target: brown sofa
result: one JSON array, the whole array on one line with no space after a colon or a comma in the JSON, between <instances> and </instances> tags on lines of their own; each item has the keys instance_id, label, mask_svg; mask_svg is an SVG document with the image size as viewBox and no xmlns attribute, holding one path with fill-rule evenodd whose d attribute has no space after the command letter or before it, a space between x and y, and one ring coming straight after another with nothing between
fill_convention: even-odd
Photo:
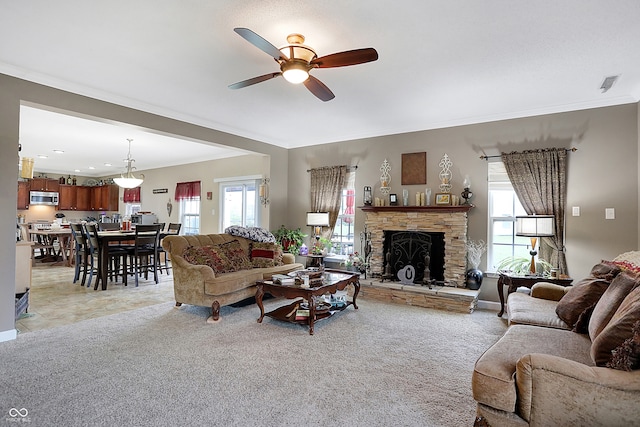
<instances>
[{"instance_id":1,"label":"brown sofa","mask_svg":"<svg viewBox=\"0 0 640 427\"><path fill-rule=\"evenodd\" d=\"M590 277L567 289L550 283L537 283L532 289L531 294L511 293L507 302L510 326L502 337L477 360L472 377L472 392L477 404L476 426L640 426L640 279L634 274L618 271L606 277Z\"/></svg>"},{"instance_id":2,"label":"brown sofa","mask_svg":"<svg viewBox=\"0 0 640 427\"><path fill-rule=\"evenodd\" d=\"M242 256L251 260L252 246L256 243L243 237L226 234L210 234L206 235L168 236L162 240L162 246L169 255L172 265L175 297L177 306L188 304L200 306L210 306L213 314L207 320L208 322L217 321L219 316L220 307L241 301L256 295L256 281L270 278L274 274L283 274L304 268L302 264L295 262L295 257L289 253L282 254L282 265L247 268L245 266L237 271L216 273L210 263L194 264L187 261L184 256L186 248L200 248L217 247L237 240L242 250Z\"/></svg>"}]
</instances>

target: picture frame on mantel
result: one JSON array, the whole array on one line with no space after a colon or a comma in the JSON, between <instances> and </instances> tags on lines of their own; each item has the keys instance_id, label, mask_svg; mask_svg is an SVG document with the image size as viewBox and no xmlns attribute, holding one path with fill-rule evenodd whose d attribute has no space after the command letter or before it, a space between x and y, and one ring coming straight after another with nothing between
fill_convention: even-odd
<instances>
[{"instance_id":1,"label":"picture frame on mantel","mask_svg":"<svg viewBox=\"0 0 640 427\"><path fill-rule=\"evenodd\" d=\"M423 185L427 183L427 152L420 152L416 153L402 153L401 174L401 185Z\"/></svg>"},{"instance_id":2,"label":"picture frame on mantel","mask_svg":"<svg viewBox=\"0 0 640 427\"><path fill-rule=\"evenodd\" d=\"M435 204L438 206L448 206L452 205L452 201L451 194L449 193L436 193L435 196Z\"/></svg>"}]
</instances>

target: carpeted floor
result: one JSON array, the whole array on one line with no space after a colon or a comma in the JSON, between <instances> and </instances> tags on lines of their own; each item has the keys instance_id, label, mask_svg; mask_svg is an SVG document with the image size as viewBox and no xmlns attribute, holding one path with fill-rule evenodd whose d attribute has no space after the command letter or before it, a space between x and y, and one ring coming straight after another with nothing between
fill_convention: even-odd
<instances>
[{"instance_id":1,"label":"carpeted floor","mask_svg":"<svg viewBox=\"0 0 640 427\"><path fill-rule=\"evenodd\" d=\"M208 425L243 426L472 426L476 407L471 395L470 379L475 359L504 333L507 325L492 312L479 310L470 315L362 300L357 311L352 307L318 324L313 337L303 327L266 318L261 325L255 322L260 312L255 305L221 309L222 320L216 324L205 324L209 309L189 306L178 309L167 303L17 336L17 340L0 343L0 422L29 421L31 426L106 426L125 425L148 426ZM266 300L266 310L282 304L281 300Z\"/></svg>"}]
</instances>

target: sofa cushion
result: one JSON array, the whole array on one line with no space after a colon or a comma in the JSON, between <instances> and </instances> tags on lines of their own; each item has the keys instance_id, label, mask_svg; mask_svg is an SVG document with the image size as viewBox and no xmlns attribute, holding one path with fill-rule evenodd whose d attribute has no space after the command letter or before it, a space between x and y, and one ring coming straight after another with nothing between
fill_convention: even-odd
<instances>
[{"instance_id":1,"label":"sofa cushion","mask_svg":"<svg viewBox=\"0 0 640 427\"><path fill-rule=\"evenodd\" d=\"M606 280L593 277L591 276L581 280L571 287L558 303L556 307L556 313L560 319L567 323L569 327L573 328L582 313L592 307L600 298L607 288L610 282Z\"/></svg>"},{"instance_id":2,"label":"sofa cushion","mask_svg":"<svg viewBox=\"0 0 640 427\"><path fill-rule=\"evenodd\" d=\"M534 297L523 293L516 292L509 295L507 303L509 324L524 324L563 329L570 329L568 325L556 315L555 309L557 302L552 300Z\"/></svg>"},{"instance_id":3,"label":"sofa cushion","mask_svg":"<svg viewBox=\"0 0 640 427\"><path fill-rule=\"evenodd\" d=\"M475 365L472 377L472 390L474 399L478 402L494 408L512 413L516 411L517 394L515 373L518 360L527 354L536 353L548 354L572 360L590 366L594 366L589 354L591 343L588 336L574 333L567 330L556 329L527 325L512 325L502 337L479 358Z\"/></svg>"},{"instance_id":4,"label":"sofa cushion","mask_svg":"<svg viewBox=\"0 0 640 427\"><path fill-rule=\"evenodd\" d=\"M276 246L278 246L274 243L253 242L251 246L251 261L254 268L260 268L271 267L275 266Z\"/></svg>"},{"instance_id":5,"label":"sofa cushion","mask_svg":"<svg viewBox=\"0 0 640 427\"><path fill-rule=\"evenodd\" d=\"M248 253L238 240L231 240L233 241L226 242L219 245L218 246L225 254L233 267L234 271L250 269L254 267L253 266L249 258Z\"/></svg>"},{"instance_id":6,"label":"sofa cushion","mask_svg":"<svg viewBox=\"0 0 640 427\"><path fill-rule=\"evenodd\" d=\"M183 258L189 263L197 265L206 265L212 268L215 273L225 273L233 270L229 261L224 252L217 250L217 248L213 246L204 246L200 247L196 246L188 246L183 253Z\"/></svg>"},{"instance_id":7,"label":"sofa cushion","mask_svg":"<svg viewBox=\"0 0 640 427\"><path fill-rule=\"evenodd\" d=\"M609 286L595 306L588 324L588 331L592 342L609 322L622 302L633 289L638 286L639 281L638 276L627 271L623 271L614 278Z\"/></svg>"},{"instance_id":8,"label":"sofa cushion","mask_svg":"<svg viewBox=\"0 0 640 427\"><path fill-rule=\"evenodd\" d=\"M232 272L215 277L213 280L206 280L204 283L204 294L213 296L230 294L237 291L253 287L255 292L255 282L262 279L262 269L250 269Z\"/></svg>"},{"instance_id":9,"label":"sofa cushion","mask_svg":"<svg viewBox=\"0 0 640 427\"><path fill-rule=\"evenodd\" d=\"M626 340L633 337L633 328L636 322L640 321L640 287L637 287L626 296L608 323L597 336L593 341L591 349L591 355L594 362L599 366L605 366L612 359L612 351L621 347Z\"/></svg>"}]
</instances>

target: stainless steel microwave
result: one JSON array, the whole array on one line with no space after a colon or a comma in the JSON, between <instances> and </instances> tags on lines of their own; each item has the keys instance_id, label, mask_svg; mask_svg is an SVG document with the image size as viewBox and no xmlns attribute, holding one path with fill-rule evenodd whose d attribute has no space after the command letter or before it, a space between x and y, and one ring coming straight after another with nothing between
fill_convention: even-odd
<instances>
[{"instance_id":1,"label":"stainless steel microwave","mask_svg":"<svg viewBox=\"0 0 640 427\"><path fill-rule=\"evenodd\" d=\"M48 192L34 191L30 191L30 205L46 205L57 206L59 203L59 192Z\"/></svg>"}]
</instances>

